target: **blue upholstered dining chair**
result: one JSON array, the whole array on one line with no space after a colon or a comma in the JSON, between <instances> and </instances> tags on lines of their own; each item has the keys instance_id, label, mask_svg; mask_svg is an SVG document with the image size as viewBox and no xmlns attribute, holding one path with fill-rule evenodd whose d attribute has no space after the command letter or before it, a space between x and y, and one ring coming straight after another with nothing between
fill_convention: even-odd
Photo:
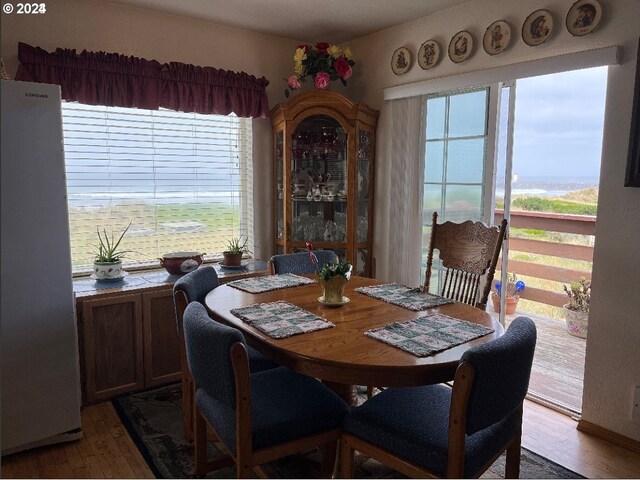
<instances>
[{"instance_id":1,"label":"blue upholstered dining chair","mask_svg":"<svg viewBox=\"0 0 640 480\"><path fill-rule=\"evenodd\" d=\"M195 447L196 473L201 475L221 464L218 460L214 466L207 461L207 422L209 423L229 455L235 461L238 479L253 476L253 469L264 463L318 446L324 450L324 475L330 474L335 462L337 443L348 407L335 393L316 380L283 367L250 374L245 339L239 330L211 320L202 304L191 302L184 312L184 331L188 364L196 385L195 430Z\"/></svg>"},{"instance_id":2,"label":"blue upholstered dining chair","mask_svg":"<svg viewBox=\"0 0 640 480\"><path fill-rule=\"evenodd\" d=\"M201 267L183 276L176 281L173 288L174 302L177 328L179 339L182 376L183 411L183 424L184 436L189 441L193 440L193 382L187 365L183 329L183 317L186 306L192 301L196 301L204 305L204 301L207 294L219 285L219 279L213 266L202 266ZM279 367L279 365L273 362L265 356L248 346L250 369L254 372Z\"/></svg>"},{"instance_id":3,"label":"blue upholstered dining chair","mask_svg":"<svg viewBox=\"0 0 640 480\"><path fill-rule=\"evenodd\" d=\"M405 388L388 388L352 411L345 419L342 441L342 478L351 478L353 467L353 451L357 450L370 457L377 459L411 477L477 478L506 450L506 478L517 478L519 474L523 400L527 392L536 341L536 326L530 318L520 317L515 319L502 337L490 342L470 349L464 353L456 371L453 388L443 385L434 385Z\"/></svg>"},{"instance_id":4,"label":"blue upholstered dining chair","mask_svg":"<svg viewBox=\"0 0 640 480\"><path fill-rule=\"evenodd\" d=\"M311 262L308 251L299 253L275 255L271 257L268 263L268 269L271 274L282 274L286 273L301 274L314 273L316 266ZM326 263L336 263L338 259L334 251L330 250L315 250L313 251L318 261L318 268L322 268Z\"/></svg>"}]
</instances>

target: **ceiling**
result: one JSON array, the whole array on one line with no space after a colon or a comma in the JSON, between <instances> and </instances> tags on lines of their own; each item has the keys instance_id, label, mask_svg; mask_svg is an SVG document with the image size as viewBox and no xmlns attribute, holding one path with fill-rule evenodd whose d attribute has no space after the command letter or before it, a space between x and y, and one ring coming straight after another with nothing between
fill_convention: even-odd
<instances>
[{"instance_id":1,"label":"ceiling","mask_svg":"<svg viewBox=\"0 0 640 480\"><path fill-rule=\"evenodd\" d=\"M467 2L468 0L326 0L319 1L301 0L109 0L113 3L122 4L210 21L221 24L312 43L323 41L331 43L340 43L419 18Z\"/></svg>"}]
</instances>

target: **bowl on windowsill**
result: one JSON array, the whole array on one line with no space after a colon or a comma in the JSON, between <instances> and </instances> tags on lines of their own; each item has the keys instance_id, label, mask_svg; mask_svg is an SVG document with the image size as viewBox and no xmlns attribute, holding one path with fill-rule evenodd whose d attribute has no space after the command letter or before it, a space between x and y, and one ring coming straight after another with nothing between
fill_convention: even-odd
<instances>
[{"instance_id":1,"label":"bowl on windowsill","mask_svg":"<svg viewBox=\"0 0 640 480\"><path fill-rule=\"evenodd\" d=\"M162 267L164 267L169 274L173 274L182 275L190 272L198 268L203 262L205 253L193 252L176 252L165 254L159 259Z\"/></svg>"}]
</instances>

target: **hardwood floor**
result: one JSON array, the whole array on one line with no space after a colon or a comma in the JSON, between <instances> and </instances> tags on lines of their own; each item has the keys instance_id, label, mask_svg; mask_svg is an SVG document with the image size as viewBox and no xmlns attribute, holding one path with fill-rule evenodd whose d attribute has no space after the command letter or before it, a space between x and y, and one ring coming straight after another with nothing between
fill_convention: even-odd
<instances>
[{"instance_id":1,"label":"hardwood floor","mask_svg":"<svg viewBox=\"0 0 640 480\"><path fill-rule=\"evenodd\" d=\"M2 458L1 478L155 478L151 471L121 422L111 402L105 402L82 409L81 418L84 436L81 440L58 445L39 448L15 454Z\"/></svg>"},{"instance_id":2,"label":"hardwood floor","mask_svg":"<svg viewBox=\"0 0 640 480\"><path fill-rule=\"evenodd\" d=\"M83 439L74 442L31 450L2 458L1 478L155 478L120 421L111 403L105 402L100 404L84 408L82 414ZM523 446L570 469L590 478L640 478L640 455L577 430L575 420L527 400L524 411Z\"/></svg>"},{"instance_id":3,"label":"hardwood floor","mask_svg":"<svg viewBox=\"0 0 640 480\"><path fill-rule=\"evenodd\" d=\"M634 452L587 434L576 429L577 422L568 416L554 411L533 402L527 401L524 410L523 433L522 445L527 448L588 478L640 478L640 455Z\"/></svg>"}]
</instances>

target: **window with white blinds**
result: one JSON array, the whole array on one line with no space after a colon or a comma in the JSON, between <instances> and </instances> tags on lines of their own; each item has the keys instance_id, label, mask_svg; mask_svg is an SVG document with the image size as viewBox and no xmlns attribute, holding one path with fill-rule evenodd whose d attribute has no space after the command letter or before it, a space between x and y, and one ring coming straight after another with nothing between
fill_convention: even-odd
<instances>
[{"instance_id":1,"label":"window with white blinds","mask_svg":"<svg viewBox=\"0 0 640 480\"><path fill-rule=\"evenodd\" d=\"M253 246L252 161L251 119L216 115L205 115L164 110L156 111L127 108L94 106L63 102L63 122L72 259L74 272L88 271L93 261L92 247L97 241L96 228L117 234L132 223L120 247L129 251L124 259L125 266L158 265L158 257L171 252L204 252L211 258L220 256L230 238L241 236L248 239L248 246Z\"/></svg>"}]
</instances>

